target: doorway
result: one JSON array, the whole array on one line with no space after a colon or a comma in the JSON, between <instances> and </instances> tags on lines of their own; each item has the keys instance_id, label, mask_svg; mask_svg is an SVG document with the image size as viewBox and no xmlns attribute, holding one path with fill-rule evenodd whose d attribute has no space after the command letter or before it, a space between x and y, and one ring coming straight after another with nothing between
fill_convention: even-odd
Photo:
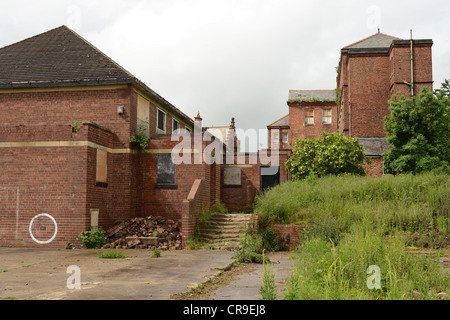
<instances>
[{"instance_id":1,"label":"doorway","mask_svg":"<svg viewBox=\"0 0 450 320\"><path fill-rule=\"evenodd\" d=\"M280 184L280 167L278 166L273 166L269 167L261 167L260 169L261 185L261 193L263 193L267 190Z\"/></svg>"}]
</instances>

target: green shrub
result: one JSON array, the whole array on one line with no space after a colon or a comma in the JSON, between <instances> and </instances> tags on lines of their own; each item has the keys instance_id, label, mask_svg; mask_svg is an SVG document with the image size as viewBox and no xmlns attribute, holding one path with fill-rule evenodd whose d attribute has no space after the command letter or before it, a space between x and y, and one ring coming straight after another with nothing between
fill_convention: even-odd
<instances>
[{"instance_id":1,"label":"green shrub","mask_svg":"<svg viewBox=\"0 0 450 320\"><path fill-rule=\"evenodd\" d=\"M103 247L106 243L107 242L107 238L105 235L106 232L102 229L97 227L91 227L89 231L84 231L79 234L79 238L81 239L83 246L89 249L95 249Z\"/></svg>"},{"instance_id":2,"label":"green shrub","mask_svg":"<svg viewBox=\"0 0 450 320\"><path fill-rule=\"evenodd\" d=\"M129 139L129 142L135 145L141 149L141 150L145 150L147 148L149 141L147 130L144 126L140 125L141 126L138 126L136 134L131 136Z\"/></svg>"},{"instance_id":3,"label":"green shrub","mask_svg":"<svg viewBox=\"0 0 450 320\"><path fill-rule=\"evenodd\" d=\"M127 258L126 254L122 253L124 252L113 250L109 250L99 253L99 257L105 259L123 259Z\"/></svg>"},{"instance_id":4,"label":"green shrub","mask_svg":"<svg viewBox=\"0 0 450 320\"><path fill-rule=\"evenodd\" d=\"M266 251L273 252L278 251L282 251L287 249L287 244L283 242L273 229L270 226L263 231L261 235L262 239L262 246Z\"/></svg>"},{"instance_id":5,"label":"green shrub","mask_svg":"<svg viewBox=\"0 0 450 320\"><path fill-rule=\"evenodd\" d=\"M286 167L293 179L304 179L313 176L323 177L327 175L338 175L346 173L365 176L366 174L363 165L365 159L364 148L359 142L358 138L349 138L340 133L333 133L321 132L322 137L317 139L312 138L300 139L294 142L294 146L292 154L286 162Z\"/></svg>"},{"instance_id":6,"label":"green shrub","mask_svg":"<svg viewBox=\"0 0 450 320\"><path fill-rule=\"evenodd\" d=\"M241 234L240 241L236 254L234 258L237 262L244 263L262 263L271 260L262 254L263 250L261 233L252 230L248 230L247 232Z\"/></svg>"},{"instance_id":7,"label":"green shrub","mask_svg":"<svg viewBox=\"0 0 450 320\"><path fill-rule=\"evenodd\" d=\"M152 252L151 257L153 258L157 258L161 256L161 251L157 248L155 248Z\"/></svg>"}]
</instances>

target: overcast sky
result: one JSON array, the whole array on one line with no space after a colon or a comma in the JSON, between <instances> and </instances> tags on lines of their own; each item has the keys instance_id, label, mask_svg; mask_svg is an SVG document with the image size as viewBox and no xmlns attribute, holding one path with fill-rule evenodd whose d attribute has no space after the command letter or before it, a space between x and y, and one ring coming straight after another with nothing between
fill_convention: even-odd
<instances>
[{"instance_id":1,"label":"overcast sky","mask_svg":"<svg viewBox=\"0 0 450 320\"><path fill-rule=\"evenodd\" d=\"M232 117L236 117L236 126L243 129L265 129L267 125L288 113L287 101L289 89L334 89L336 85L335 66L339 64L340 48L376 33L379 27L382 33L408 39L412 28L415 39L433 39L433 70L436 89L450 74L450 0L386 0L374 1L352 0L145 0L120 0L68 1L64 0L12 1L0 0L0 47L19 41L62 25L70 27L185 113L193 117L200 111L204 126L218 126L229 125Z\"/></svg>"}]
</instances>

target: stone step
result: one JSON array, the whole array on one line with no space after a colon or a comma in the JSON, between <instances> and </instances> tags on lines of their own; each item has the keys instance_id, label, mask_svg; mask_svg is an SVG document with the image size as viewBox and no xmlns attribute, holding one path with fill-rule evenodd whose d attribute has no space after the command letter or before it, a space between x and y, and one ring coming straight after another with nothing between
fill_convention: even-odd
<instances>
[{"instance_id":1,"label":"stone step","mask_svg":"<svg viewBox=\"0 0 450 320\"><path fill-rule=\"evenodd\" d=\"M200 229L198 235L199 239L219 248L235 248L239 245L241 234L246 231L252 219L252 214L213 214L210 218L207 224L203 225Z\"/></svg>"}]
</instances>

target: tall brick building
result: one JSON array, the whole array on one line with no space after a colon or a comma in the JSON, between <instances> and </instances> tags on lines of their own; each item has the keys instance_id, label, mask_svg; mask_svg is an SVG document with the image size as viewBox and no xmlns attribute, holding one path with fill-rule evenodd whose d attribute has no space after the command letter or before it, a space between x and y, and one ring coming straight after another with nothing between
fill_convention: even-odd
<instances>
[{"instance_id":1,"label":"tall brick building","mask_svg":"<svg viewBox=\"0 0 450 320\"><path fill-rule=\"evenodd\" d=\"M409 97L418 92L423 87L433 90L432 61L432 40L404 40L378 32L378 33L342 48L338 70L336 90L290 90L288 103L290 113L283 118L282 123L276 122L268 126L270 139L283 135L288 137L286 147L291 147L293 142L299 138L318 138L322 131L331 132L340 132L350 137L358 137L365 150L366 156L371 159L371 164L366 165L367 174L371 176L379 176L383 174L383 162L381 156L388 146L386 142L383 120L385 116L389 114L388 101L392 95L397 93ZM273 140L269 140L269 145L273 147Z\"/></svg>"}]
</instances>

